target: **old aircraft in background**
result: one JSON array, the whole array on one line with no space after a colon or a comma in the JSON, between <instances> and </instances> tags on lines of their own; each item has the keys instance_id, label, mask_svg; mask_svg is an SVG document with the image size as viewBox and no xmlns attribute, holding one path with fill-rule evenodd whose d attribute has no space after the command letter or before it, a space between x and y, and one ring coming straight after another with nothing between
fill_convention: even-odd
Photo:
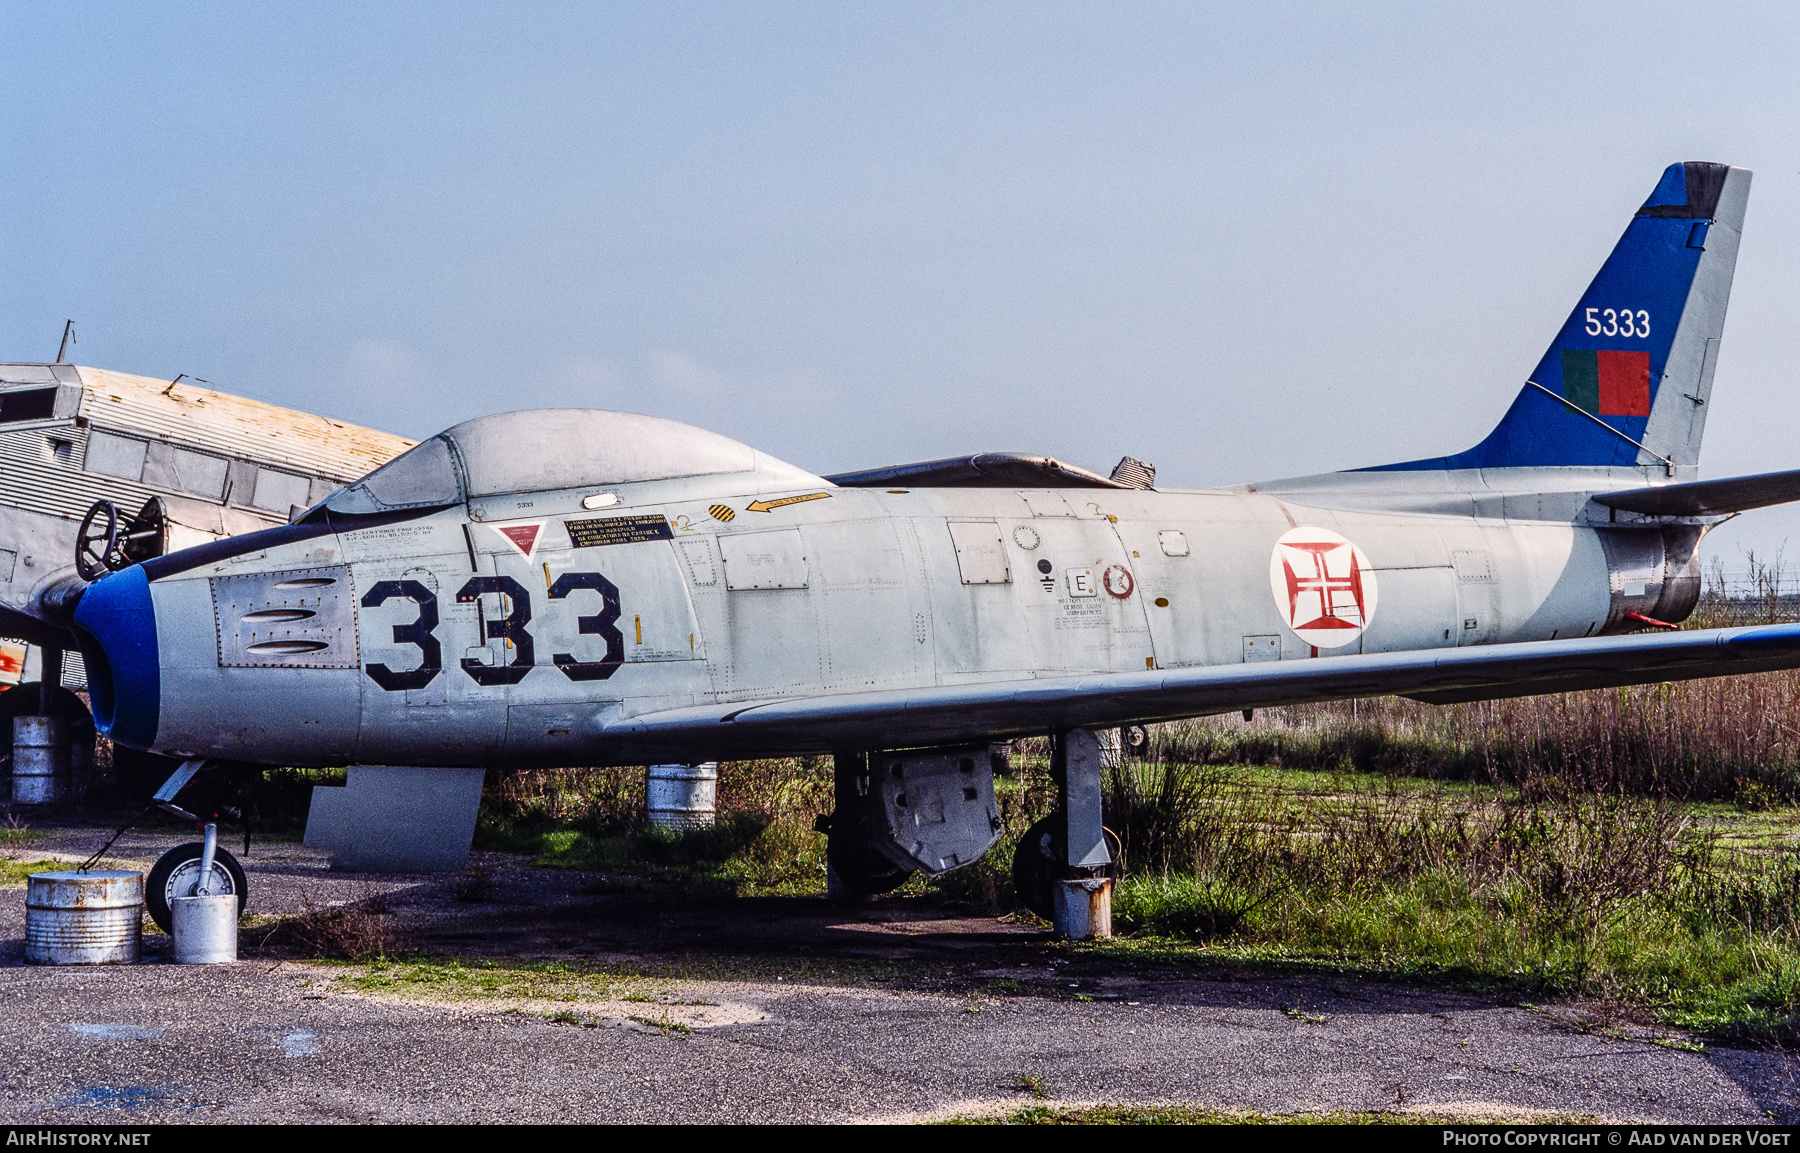
<instances>
[{"instance_id":1,"label":"old aircraft in background","mask_svg":"<svg viewBox=\"0 0 1800 1153\"><path fill-rule=\"evenodd\" d=\"M1800 498L1800 472L1700 482L1695 473L1751 176L1741 168L1693 162L1667 168L1493 433L1469 451L1364 469L1200 491L1156 490L1150 469L1128 461L1110 477L1024 454L989 454L822 478L714 433L653 417L589 410L507 412L459 424L321 500L291 524L154 557L102 578L61 605L79 635L99 724L116 742L183 760L187 776L211 764L358 766L331 805L341 838L467 841L484 764L609 765L813 753L836 755L837 804L828 821L832 884L867 893L970 863L998 838L989 748L1024 734L1049 734L1060 804L1020 845L1013 865L1024 899L1072 936L1102 931L1111 850L1102 827L1099 732L1120 726L1301 702L1390 694L1453 702L1800 666L1800 626L1673 632L1700 592L1695 546L1710 526L1737 511Z\"/></svg>"},{"instance_id":2,"label":"old aircraft in background","mask_svg":"<svg viewBox=\"0 0 1800 1153\"><path fill-rule=\"evenodd\" d=\"M411 447L414 441L220 392L180 378L171 382L60 362L0 364L0 636L16 643L0 647L0 684L27 684L0 696L0 716L41 711L61 715L69 724L79 758L83 730L90 744L93 726L78 698L62 686L83 687L79 666L65 669L61 654L76 647L69 623L50 606L107 572L187 547L286 523L292 515ZM159 784L171 768L123 749L118 766L158 774L150 785Z\"/></svg>"}]
</instances>

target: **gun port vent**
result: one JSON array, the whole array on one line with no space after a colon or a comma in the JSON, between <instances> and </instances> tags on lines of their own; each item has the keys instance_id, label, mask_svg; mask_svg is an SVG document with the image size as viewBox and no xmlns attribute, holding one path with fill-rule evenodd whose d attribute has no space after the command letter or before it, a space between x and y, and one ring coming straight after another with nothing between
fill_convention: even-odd
<instances>
[{"instance_id":1,"label":"gun port vent","mask_svg":"<svg viewBox=\"0 0 1800 1153\"><path fill-rule=\"evenodd\" d=\"M316 652L329 647L329 642L316 640L280 640L255 643L245 647L245 652L263 656L285 656Z\"/></svg>"},{"instance_id":2,"label":"gun port vent","mask_svg":"<svg viewBox=\"0 0 1800 1153\"><path fill-rule=\"evenodd\" d=\"M314 610L281 608L254 611L241 616L240 621L253 625L286 623L308 619L318 615Z\"/></svg>"}]
</instances>

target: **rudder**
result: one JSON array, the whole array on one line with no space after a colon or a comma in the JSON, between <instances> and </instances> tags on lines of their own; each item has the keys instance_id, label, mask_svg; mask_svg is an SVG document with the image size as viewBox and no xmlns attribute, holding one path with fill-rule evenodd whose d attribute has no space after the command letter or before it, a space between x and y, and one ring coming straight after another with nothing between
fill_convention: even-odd
<instances>
[{"instance_id":1,"label":"rudder","mask_svg":"<svg viewBox=\"0 0 1800 1153\"><path fill-rule=\"evenodd\" d=\"M1455 455L1382 466L1368 472L1519 467L1643 467L1689 478L1695 470L1752 173L1717 163L1688 162L1670 166L1633 219L1500 423L1478 446Z\"/></svg>"}]
</instances>

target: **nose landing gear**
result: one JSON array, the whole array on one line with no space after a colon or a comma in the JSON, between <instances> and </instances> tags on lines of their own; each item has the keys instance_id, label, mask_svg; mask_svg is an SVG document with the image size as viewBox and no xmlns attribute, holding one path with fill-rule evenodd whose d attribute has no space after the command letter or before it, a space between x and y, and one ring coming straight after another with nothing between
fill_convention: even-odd
<instances>
[{"instance_id":1,"label":"nose landing gear","mask_svg":"<svg viewBox=\"0 0 1800 1153\"><path fill-rule=\"evenodd\" d=\"M145 904L154 922L166 933L173 933L172 900L197 895L236 895L240 917L248 902L247 877L238 860L217 844L217 828L210 817L204 823L207 841L181 844L162 855L152 867L146 879ZM155 792L148 805L139 816L120 828L101 848L78 867L84 871L92 868L137 821L157 807L188 822L203 823L201 818L174 804L174 797L207 766L219 764L199 758L183 761ZM236 820L244 820L244 813L238 808L226 807L221 810ZM246 823L244 849L249 849L249 828Z\"/></svg>"},{"instance_id":2,"label":"nose landing gear","mask_svg":"<svg viewBox=\"0 0 1800 1153\"><path fill-rule=\"evenodd\" d=\"M213 895L233 894L239 898L239 913L242 914L247 896L247 882L244 870L232 854L215 846L213 859L202 886L202 860L206 846L199 841L182 844L170 850L156 861L146 879L145 904L154 922L166 933L172 933L171 901L175 898L195 895L203 890Z\"/></svg>"}]
</instances>

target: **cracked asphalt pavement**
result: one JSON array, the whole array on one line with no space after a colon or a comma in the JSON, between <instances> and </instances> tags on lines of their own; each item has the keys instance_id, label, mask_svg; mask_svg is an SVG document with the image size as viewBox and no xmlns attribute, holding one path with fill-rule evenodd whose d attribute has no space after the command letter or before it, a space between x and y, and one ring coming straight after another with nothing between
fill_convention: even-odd
<instances>
[{"instance_id":1,"label":"cracked asphalt pavement","mask_svg":"<svg viewBox=\"0 0 1800 1153\"><path fill-rule=\"evenodd\" d=\"M904 898L840 912L815 899L745 899L692 905L612 890L594 875L539 869L504 854L477 854L490 876L479 900L461 900L447 877L332 874L323 855L291 844L258 845L247 859L251 914L273 917L342 902L377 902L412 947L432 956L562 962L659 973L660 1002L639 1008L577 1004L559 1019L544 1006L477 1000L423 1000L351 988L342 973L245 933L244 959L234 966L175 966L162 938L148 935L145 964L53 968L23 964L24 887L0 889L0 1114L8 1123L363 1122L850 1122L1002 1113L1033 1102L1032 1083L1054 1104L1177 1104L1278 1113L1337 1110L1448 1113L1476 1119L1576 1115L1635 1122L1800 1122L1795 1063L1783 1053L1715 1048L1693 1053L1670 1031L1617 1022L1602 1030L1580 1006L1523 1007L1457 991L1336 976L1280 976L1245 965L1182 965L1054 945L1038 930L993 919L957 917ZM79 860L105 839L101 826L65 821L5 856ZM179 834L130 833L114 855L143 868Z\"/></svg>"}]
</instances>

